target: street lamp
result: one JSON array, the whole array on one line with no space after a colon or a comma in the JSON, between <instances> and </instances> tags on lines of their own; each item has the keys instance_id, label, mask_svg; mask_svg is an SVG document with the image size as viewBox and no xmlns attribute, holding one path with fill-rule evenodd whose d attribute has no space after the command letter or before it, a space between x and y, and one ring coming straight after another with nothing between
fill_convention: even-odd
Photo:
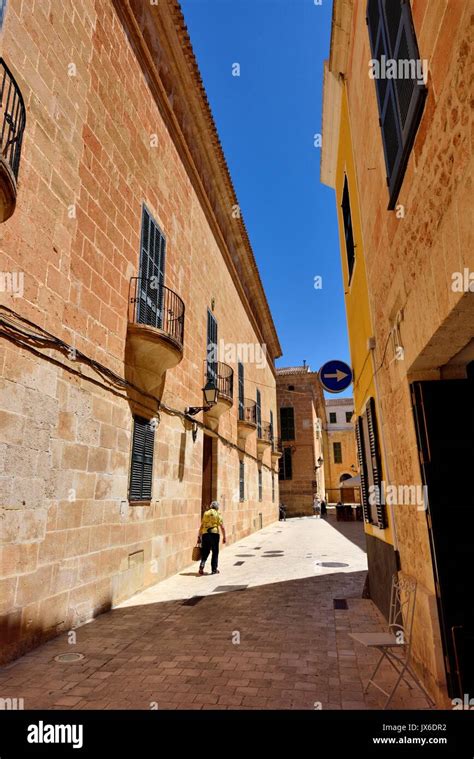
<instances>
[{"instance_id":1,"label":"street lamp","mask_svg":"<svg viewBox=\"0 0 474 759\"><path fill-rule=\"evenodd\" d=\"M185 410L185 414L189 416L193 416L197 414L202 411L207 411L214 406L217 402L218 389L213 379L208 379L204 388L203 389L204 397L207 405L200 407L187 407Z\"/></svg>"}]
</instances>

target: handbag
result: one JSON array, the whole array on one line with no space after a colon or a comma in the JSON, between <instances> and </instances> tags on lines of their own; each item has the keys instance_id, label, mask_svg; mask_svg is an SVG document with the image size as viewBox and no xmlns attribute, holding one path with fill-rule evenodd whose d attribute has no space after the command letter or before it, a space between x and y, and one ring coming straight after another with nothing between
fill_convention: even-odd
<instances>
[{"instance_id":1,"label":"handbag","mask_svg":"<svg viewBox=\"0 0 474 759\"><path fill-rule=\"evenodd\" d=\"M192 561L200 561L202 553L200 544L193 547L192 554Z\"/></svg>"}]
</instances>

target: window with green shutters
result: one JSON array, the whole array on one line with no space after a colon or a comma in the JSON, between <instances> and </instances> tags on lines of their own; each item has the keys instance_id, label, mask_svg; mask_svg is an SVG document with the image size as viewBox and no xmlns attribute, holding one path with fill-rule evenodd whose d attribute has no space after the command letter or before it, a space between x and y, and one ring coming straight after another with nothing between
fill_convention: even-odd
<instances>
[{"instance_id":1,"label":"window with green shutters","mask_svg":"<svg viewBox=\"0 0 474 759\"><path fill-rule=\"evenodd\" d=\"M218 330L217 321L210 310L208 308L207 315L207 379L212 380L217 384L218 365L217 364L218 338Z\"/></svg>"},{"instance_id":2,"label":"window with green shutters","mask_svg":"<svg viewBox=\"0 0 474 759\"><path fill-rule=\"evenodd\" d=\"M133 422L133 429L129 497L130 501L151 500L152 490L153 459L155 430L153 425L147 419L136 416Z\"/></svg>"},{"instance_id":3,"label":"window with green shutters","mask_svg":"<svg viewBox=\"0 0 474 759\"><path fill-rule=\"evenodd\" d=\"M295 440L295 432L294 411L293 407L282 407L280 410L280 424L281 436L282 440Z\"/></svg>"},{"instance_id":4,"label":"window with green shutters","mask_svg":"<svg viewBox=\"0 0 474 759\"><path fill-rule=\"evenodd\" d=\"M146 207L144 205L142 213L140 260L139 275L137 293L137 322L161 328L163 321L163 289L165 258L165 239L160 229Z\"/></svg>"},{"instance_id":5,"label":"window with green shutters","mask_svg":"<svg viewBox=\"0 0 474 759\"><path fill-rule=\"evenodd\" d=\"M243 460L239 460L239 495L240 501L244 501L245 497L245 464Z\"/></svg>"},{"instance_id":6,"label":"window with green shutters","mask_svg":"<svg viewBox=\"0 0 474 759\"><path fill-rule=\"evenodd\" d=\"M374 78L385 159L389 197L388 210L394 209L403 180L407 164L421 118L427 93L426 85L419 76L422 67L413 22L409 0L368 0L366 17L373 60L379 62L380 75L388 73L387 62L395 60L397 77L382 76Z\"/></svg>"},{"instance_id":7,"label":"window with green shutters","mask_svg":"<svg viewBox=\"0 0 474 759\"><path fill-rule=\"evenodd\" d=\"M238 364L238 409L239 419L243 420L245 415L244 410L245 403L244 400L244 366L240 361Z\"/></svg>"},{"instance_id":8,"label":"window with green shutters","mask_svg":"<svg viewBox=\"0 0 474 759\"><path fill-rule=\"evenodd\" d=\"M262 437L262 424L261 401L261 393L259 389L257 389L256 394L256 404L257 426L257 437L260 438Z\"/></svg>"},{"instance_id":9,"label":"window with green shutters","mask_svg":"<svg viewBox=\"0 0 474 759\"><path fill-rule=\"evenodd\" d=\"M262 470L260 467L258 470L258 497L259 501L263 501L263 479Z\"/></svg>"},{"instance_id":10,"label":"window with green shutters","mask_svg":"<svg viewBox=\"0 0 474 759\"><path fill-rule=\"evenodd\" d=\"M382 475L380 446L376 412L375 400L371 397L368 402L364 414L357 419L356 432L359 466L361 481L361 498L365 522L375 523L381 529L385 529L388 523L385 504L382 503L381 492ZM373 507L375 505L376 519L374 521Z\"/></svg>"},{"instance_id":11,"label":"window with green shutters","mask_svg":"<svg viewBox=\"0 0 474 759\"><path fill-rule=\"evenodd\" d=\"M333 451L334 463L338 464L342 463L342 444L339 442L334 442L333 445Z\"/></svg>"}]
</instances>

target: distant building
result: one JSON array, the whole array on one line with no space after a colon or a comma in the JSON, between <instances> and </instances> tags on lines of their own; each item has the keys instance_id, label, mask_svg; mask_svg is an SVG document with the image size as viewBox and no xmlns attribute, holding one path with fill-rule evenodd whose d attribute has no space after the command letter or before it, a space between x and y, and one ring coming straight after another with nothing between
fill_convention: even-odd
<instances>
[{"instance_id":1,"label":"distant building","mask_svg":"<svg viewBox=\"0 0 474 759\"><path fill-rule=\"evenodd\" d=\"M325 492L325 472L323 437L326 422L323 392L317 372L312 372L308 366L300 366L277 369L277 403L279 411L279 427L281 435L282 456L280 460L279 478L280 482L280 501L285 504L289 515L312 514L313 497L316 493L323 497Z\"/></svg>"},{"instance_id":2,"label":"distant building","mask_svg":"<svg viewBox=\"0 0 474 759\"><path fill-rule=\"evenodd\" d=\"M325 469L326 491L329 502L336 502L340 499L352 502L359 502L358 489L352 484L345 494L340 492L345 480L349 480L358 474L355 428L353 421L354 405L353 398L332 398L325 401L327 422L326 426L325 447Z\"/></svg>"}]
</instances>

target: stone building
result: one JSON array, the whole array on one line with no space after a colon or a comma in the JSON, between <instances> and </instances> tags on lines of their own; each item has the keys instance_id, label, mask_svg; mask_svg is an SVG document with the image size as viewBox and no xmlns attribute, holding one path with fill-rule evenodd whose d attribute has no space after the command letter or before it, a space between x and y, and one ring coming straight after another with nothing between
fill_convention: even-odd
<instances>
[{"instance_id":1,"label":"stone building","mask_svg":"<svg viewBox=\"0 0 474 759\"><path fill-rule=\"evenodd\" d=\"M354 422L353 424L354 403L352 398L327 398L325 402L326 412L325 457L324 455L325 467L326 491L330 503L340 500L354 502L358 502L358 488L353 486L345 488L345 492L341 492L344 482L358 475L358 460Z\"/></svg>"},{"instance_id":2,"label":"stone building","mask_svg":"<svg viewBox=\"0 0 474 759\"><path fill-rule=\"evenodd\" d=\"M235 541L278 518L278 470L275 359L282 353L179 5L175 0L115 2L111 0L31 4L8 0L2 21L0 79L17 98L3 101L0 117L11 131L9 145L3 143L0 176L1 329L0 364L2 371L0 400L2 485L1 550L2 661L13 657L44 639L82 623L121 600L189 564L203 508L214 498L220 499L229 541ZM218 398L214 406L204 404L203 386Z\"/></svg>"},{"instance_id":3,"label":"stone building","mask_svg":"<svg viewBox=\"0 0 474 759\"><path fill-rule=\"evenodd\" d=\"M399 569L418 580L413 633L414 666L433 696L441 702L474 690L474 621L469 575L473 547L474 513L465 494L465 473L472 468L473 419L467 408L472 409L474 297L470 285L474 263L472 231L472 169L469 79L472 63L469 4L456 0L398 2L334 0L330 55L324 74L322 181L335 189L354 378L355 409L368 548L370 585L382 606L382 588L388 598L391 572ZM391 60L390 77L382 64Z\"/></svg>"},{"instance_id":4,"label":"stone building","mask_svg":"<svg viewBox=\"0 0 474 759\"><path fill-rule=\"evenodd\" d=\"M287 506L287 514L292 516L312 514L312 505L315 494L319 494L323 499L325 491L325 469L323 443L325 424L325 412L323 392L317 372L312 372L307 365L277 369L277 400L279 412L279 425L281 436L281 454L279 474L280 484L280 500Z\"/></svg>"}]
</instances>

